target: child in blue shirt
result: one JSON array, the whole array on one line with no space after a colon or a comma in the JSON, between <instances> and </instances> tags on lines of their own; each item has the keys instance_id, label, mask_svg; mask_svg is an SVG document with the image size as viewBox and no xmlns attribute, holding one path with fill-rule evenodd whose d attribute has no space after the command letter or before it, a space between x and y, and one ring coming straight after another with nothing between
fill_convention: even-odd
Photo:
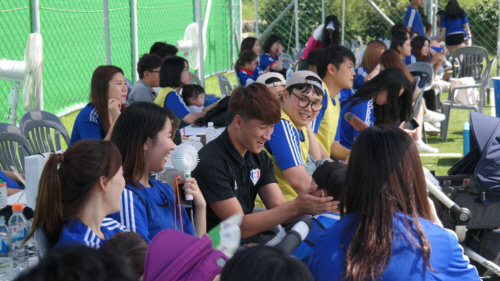
<instances>
[{"instance_id":1,"label":"child in blue shirt","mask_svg":"<svg viewBox=\"0 0 500 281\"><path fill-rule=\"evenodd\" d=\"M240 82L240 85L245 86L249 84L253 83L257 80L260 75L259 73L260 72L258 65L258 57L253 50L246 50L241 52L238 59L235 64L235 70L237 71L237 75Z\"/></svg>"},{"instance_id":2,"label":"child in blue shirt","mask_svg":"<svg viewBox=\"0 0 500 281\"><path fill-rule=\"evenodd\" d=\"M413 87L401 69L391 68L383 71L371 80L366 82L357 92L344 102L341 111L338 132L341 145L350 150L355 138L360 134L344 117L347 112L351 112L359 118L369 126L384 124L396 125L401 122L410 120L412 109L412 101Z\"/></svg>"},{"instance_id":3,"label":"child in blue shirt","mask_svg":"<svg viewBox=\"0 0 500 281\"><path fill-rule=\"evenodd\" d=\"M339 199L342 191L347 165L336 162L327 162L316 169L312 176L313 179L310 185L316 185L319 187L315 193L318 197L333 196L334 200ZM313 251L315 246L323 232L340 219L340 209L336 209L331 212L326 212L312 217L312 226L307 236L304 240L291 254L306 263Z\"/></svg>"},{"instance_id":4,"label":"child in blue shirt","mask_svg":"<svg viewBox=\"0 0 500 281\"><path fill-rule=\"evenodd\" d=\"M262 48L264 52L260 59L260 68L265 70L269 68L270 72L277 72L281 73L285 78L286 76L287 69L285 66L282 59L283 48L282 41L280 36L276 34L271 34L266 40Z\"/></svg>"},{"instance_id":5,"label":"child in blue shirt","mask_svg":"<svg viewBox=\"0 0 500 281\"><path fill-rule=\"evenodd\" d=\"M50 245L62 246L75 243L81 243L93 248L99 248L104 241L109 239L116 233L129 230L116 221L105 217L120 210L120 197L125 185L121 163L121 155L117 147L109 141L95 140L81 140L71 146L62 154L51 154L45 165L40 180L39 191L37 199L37 209L34 216L33 226L25 241L32 237L36 229L44 227Z\"/></svg>"}]
</instances>

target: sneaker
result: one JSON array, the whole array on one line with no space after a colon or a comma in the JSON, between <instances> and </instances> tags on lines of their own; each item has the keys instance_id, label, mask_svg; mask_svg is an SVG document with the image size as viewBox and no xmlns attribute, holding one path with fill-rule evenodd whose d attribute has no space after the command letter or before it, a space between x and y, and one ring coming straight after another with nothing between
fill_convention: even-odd
<instances>
[{"instance_id":1,"label":"sneaker","mask_svg":"<svg viewBox=\"0 0 500 281\"><path fill-rule=\"evenodd\" d=\"M424 121L431 122L440 122L446 119L444 114L429 110L427 110L427 112L423 117Z\"/></svg>"},{"instance_id":2,"label":"sneaker","mask_svg":"<svg viewBox=\"0 0 500 281\"><path fill-rule=\"evenodd\" d=\"M426 122L424 122L424 125L426 133L427 134L431 136L435 136L439 135L440 131L441 130L437 128L430 123Z\"/></svg>"},{"instance_id":3,"label":"sneaker","mask_svg":"<svg viewBox=\"0 0 500 281\"><path fill-rule=\"evenodd\" d=\"M415 141L415 143L420 154L421 153L436 153L440 151L436 148L434 148L425 143L421 140L417 140L419 141Z\"/></svg>"}]
</instances>

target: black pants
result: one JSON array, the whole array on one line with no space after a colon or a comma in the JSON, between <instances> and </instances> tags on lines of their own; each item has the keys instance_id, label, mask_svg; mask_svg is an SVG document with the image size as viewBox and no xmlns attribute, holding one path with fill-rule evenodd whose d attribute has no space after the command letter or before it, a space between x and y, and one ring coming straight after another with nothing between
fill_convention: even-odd
<instances>
[{"instance_id":1,"label":"black pants","mask_svg":"<svg viewBox=\"0 0 500 281\"><path fill-rule=\"evenodd\" d=\"M436 99L435 94L436 96L434 89L430 89L432 90L425 91L423 95L424 99L425 99L425 103L428 110L437 111L437 106Z\"/></svg>"}]
</instances>

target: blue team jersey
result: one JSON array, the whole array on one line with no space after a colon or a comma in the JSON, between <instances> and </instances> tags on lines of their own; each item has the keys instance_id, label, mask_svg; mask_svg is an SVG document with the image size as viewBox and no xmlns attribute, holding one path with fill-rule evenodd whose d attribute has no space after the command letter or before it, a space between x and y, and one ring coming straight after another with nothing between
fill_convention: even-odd
<instances>
[{"instance_id":1,"label":"blue team jersey","mask_svg":"<svg viewBox=\"0 0 500 281\"><path fill-rule=\"evenodd\" d=\"M102 239L95 234L88 226L77 220L73 220L64 224L62 229L60 238L56 244L57 247L62 246L78 243L84 244L89 247L97 249L101 247L102 243L111 238L114 234L125 231L129 231L126 227L122 225L118 222L110 218L105 218L101 225L101 229L104 235L105 240Z\"/></svg>"},{"instance_id":2,"label":"blue team jersey","mask_svg":"<svg viewBox=\"0 0 500 281\"><path fill-rule=\"evenodd\" d=\"M265 53L261 56L260 61L260 68L265 70L266 69L269 67L271 67L274 63L278 62L278 57L273 56L268 53ZM282 64L282 68L284 68L285 67L283 61ZM274 72L278 72L280 71L275 71L271 69L270 70L270 71Z\"/></svg>"},{"instance_id":3,"label":"blue team jersey","mask_svg":"<svg viewBox=\"0 0 500 281\"><path fill-rule=\"evenodd\" d=\"M419 33L419 35L425 36L425 33L423 23L420 15L417 9L411 6L409 6L405 15L404 24L405 26L410 27L412 31L415 31Z\"/></svg>"},{"instance_id":4,"label":"blue team jersey","mask_svg":"<svg viewBox=\"0 0 500 281\"><path fill-rule=\"evenodd\" d=\"M466 33L463 26L464 24L468 24L468 19L466 14L464 11L463 17L454 19L448 19L443 13L441 23L442 21L442 28L446 28L446 35L454 34L459 33Z\"/></svg>"},{"instance_id":5,"label":"blue team jersey","mask_svg":"<svg viewBox=\"0 0 500 281\"><path fill-rule=\"evenodd\" d=\"M351 97L354 93L352 90L353 89L342 89L339 94L338 97L340 103L344 102L346 100Z\"/></svg>"},{"instance_id":6,"label":"blue team jersey","mask_svg":"<svg viewBox=\"0 0 500 281\"><path fill-rule=\"evenodd\" d=\"M190 113L188 106L185 104L182 98L176 91L169 93L166 97L164 105L164 107L170 109L179 119L180 120L184 119L184 117Z\"/></svg>"},{"instance_id":7,"label":"blue team jersey","mask_svg":"<svg viewBox=\"0 0 500 281\"><path fill-rule=\"evenodd\" d=\"M368 74L367 68L363 66L363 67L360 66L359 68L358 66L355 72L356 73L354 79L353 85L353 89L356 90L360 88L365 82L364 80L365 78Z\"/></svg>"},{"instance_id":8,"label":"blue team jersey","mask_svg":"<svg viewBox=\"0 0 500 281\"><path fill-rule=\"evenodd\" d=\"M7 176L4 172L0 170L0 179L2 179L4 183L5 182L7 187L10 188L16 189L20 189L19 185L14 181Z\"/></svg>"},{"instance_id":9,"label":"blue team jersey","mask_svg":"<svg viewBox=\"0 0 500 281\"><path fill-rule=\"evenodd\" d=\"M121 207L120 212L110 215L110 217L118 221L130 229L130 230L139 234L149 242L160 231L166 229L174 229L181 230L181 226L179 214L174 216L175 212L174 195L172 188L167 184L153 179L149 179L150 188L145 188L139 183L140 189L128 183L122 194L120 203ZM194 230L187 213L183 207L181 207L182 217L184 232L189 234L194 235Z\"/></svg>"},{"instance_id":10,"label":"blue team jersey","mask_svg":"<svg viewBox=\"0 0 500 281\"><path fill-rule=\"evenodd\" d=\"M75 120L70 142L70 145L80 140L93 139L103 139L103 128L101 120L98 112L95 106L89 103L86 107L82 109Z\"/></svg>"},{"instance_id":11,"label":"blue team jersey","mask_svg":"<svg viewBox=\"0 0 500 281\"><path fill-rule=\"evenodd\" d=\"M373 126L375 123L375 119L373 107L373 102L372 98L355 105L348 109L352 103L352 101L349 102L342 107L339 122L338 132L340 144L349 149L351 149L353 143L355 138L359 135L359 132L347 122L343 116L348 112L352 113L363 121L369 126Z\"/></svg>"},{"instance_id":12,"label":"blue team jersey","mask_svg":"<svg viewBox=\"0 0 500 281\"><path fill-rule=\"evenodd\" d=\"M400 213L395 213L393 219L392 255L388 264L379 281L400 280L412 281L431 280L445 280L449 281L470 280L480 280L476 268L470 265L467 259L463 254L463 250L458 243L455 234L423 218L418 219L432 249L429 261L434 271L427 269L424 264L421 251L415 246L409 243L412 239L406 230L404 215ZM316 281L324 281L341 280L344 276L345 267L344 263L345 255L351 240L357 220L357 214L348 214L324 232L316 246L309 260L308 266ZM417 229L412 218L406 216L413 237L418 237Z\"/></svg>"},{"instance_id":13,"label":"blue team jersey","mask_svg":"<svg viewBox=\"0 0 500 281\"><path fill-rule=\"evenodd\" d=\"M310 230L306 238L301 243L292 253L291 255L301 260L306 264L315 247L317 243L324 231L330 227L340 219L340 216L341 215L329 212L325 212L312 218L312 225Z\"/></svg>"},{"instance_id":14,"label":"blue team jersey","mask_svg":"<svg viewBox=\"0 0 500 281\"><path fill-rule=\"evenodd\" d=\"M256 78L253 80L256 80L259 76L263 74L263 70L261 69L259 65L261 64L258 63L254 71L253 72L252 77Z\"/></svg>"},{"instance_id":15,"label":"blue team jersey","mask_svg":"<svg viewBox=\"0 0 500 281\"><path fill-rule=\"evenodd\" d=\"M416 58L412 53L411 55L404 58L403 57L403 61L405 65L409 65L413 63L416 63L417 62Z\"/></svg>"},{"instance_id":16,"label":"blue team jersey","mask_svg":"<svg viewBox=\"0 0 500 281\"><path fill-rule=\"evenodd\" d=\"M241 85L245 86L255 82L256 80L253 76L254 72L250 72L250 71L244 68L240 68L240 70L238 73L238 78L240 82Z\"/></svg>"}]
</instances>

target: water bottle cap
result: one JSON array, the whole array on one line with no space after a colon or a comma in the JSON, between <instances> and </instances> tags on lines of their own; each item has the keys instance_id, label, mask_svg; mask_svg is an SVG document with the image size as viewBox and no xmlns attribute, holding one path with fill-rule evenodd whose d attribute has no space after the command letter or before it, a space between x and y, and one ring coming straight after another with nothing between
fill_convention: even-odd
<instances>
[{"instance_id":1,"label":"water bottle cap","mask_svg":"<svg viewBox=\"0 0 500 281\"><path fill-rule=\"evenodd\" d=\"M20 204L13 204L12 206L12 210L15 211L22 211L24 209L24 205L19 203Z\"/></svg>"},{"instance_id":2,"label":"water bottle cap","mask_svg":"<svg viewBox=\"0 0 500 281\"><path fill-rule=\"evenodd\" d=\"M208 122L208 127L213 127L214 125L214 123L212 122Z\"/></svg>"}]
</instances>

